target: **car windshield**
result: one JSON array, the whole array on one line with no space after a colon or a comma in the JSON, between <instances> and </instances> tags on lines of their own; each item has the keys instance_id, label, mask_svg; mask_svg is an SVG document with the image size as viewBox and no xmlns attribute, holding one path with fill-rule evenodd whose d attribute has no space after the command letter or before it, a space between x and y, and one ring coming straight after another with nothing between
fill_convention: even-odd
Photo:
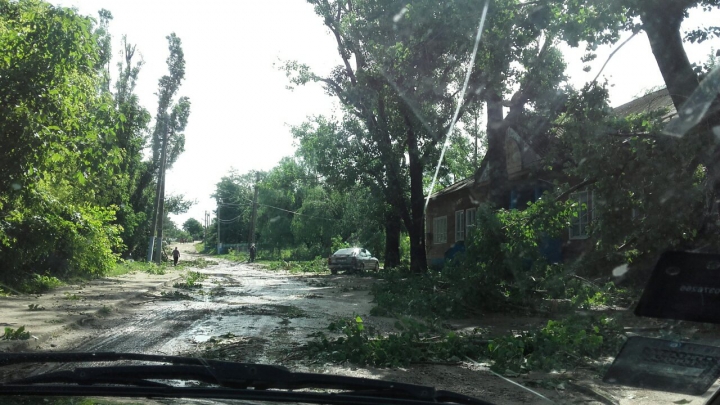
<instances>
[{"instance_id":1,"label":"car windshield","mask_svg":"<svg viewBox=\"0 0 720 405\"><path fill-rule=\"evenodd\" d=\"M7 403L6 384L56 383L74 394L69 399L35 398L42 403L82 403L78 388L130 383L150 389L223 385L209 360L279 365L294 371L418 384L499 403L701 404L720 388L720 21L719 0L288 0L240 1L0 0L0 403ZM101 374L83 371L92 381L38 379L45 373L108 365L111 360L3 365L2 353L121 352L199 358L219 384L200 379L162 379L112 368ZM327 394L331 388L303 386ZM124 358L119 365L143 365ZM101 398L120 393L94 391Z\"/></svg>"}]
</instances>

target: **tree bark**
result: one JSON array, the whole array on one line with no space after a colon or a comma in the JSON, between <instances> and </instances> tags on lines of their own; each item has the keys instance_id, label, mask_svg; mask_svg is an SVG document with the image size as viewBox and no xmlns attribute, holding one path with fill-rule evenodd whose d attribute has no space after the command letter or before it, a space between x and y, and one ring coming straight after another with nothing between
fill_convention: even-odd
<instances>
[{"instance_id":1,"label":"tree bark","mask_svg":"<svg viewBox=\"0 0 720 405\"><path fill-rule=\"evenodd\" d=\"M683 104L697 88L699 84L698 77L695 73L684 49L680 30L681 24L685 17L685 12L688 6L687 2L671 0L659 1L653 0L644 3L640 14L644 29L648 36L653 53L675 107L681 117L684 113L681 108ZM701 218L698 232L700 239L715 238L718 228L718 222L720 218L718 197L720 193L720 151L715 145L715 150L708 153L702 160L707 169L708 179L706 186L707 197L705 211ZM706 121L706 129L718 123L718 113L711 117ZM694 170L694 166L689 169Z\"/></svg>"},{"instance_id":2,"label":"tree bark","mask_svg":"<svg viewBox=\"0 0 720 405\"><path fill-rule=\"evenodd\" d=\"M400 249L401 227L401 218L393 209L386 211L384 224L385 232L385 245L384 268L388 269L398 267L400 263Z\"/></svg>"},{"instance_id":3,"label":"tree bark","mask_svg":"<svg viewBox=\"0 0 720 405\"><path fill-rule=\"evenodd\" d=\"M488 149L486 155L490 183L488 200L494 207L498 208L507 207L509 200L507 193L508 188L507 183L508 178L506 162L505 142L507 129L504 122L502 102L502 98L498 95L491 95L487 101L487 135Z\"/></svg>"},{"instance_id":4,"label":"tree bark","mask_svg":"<svg viewBox=\"0 0 720 405\"><path fill-rule=\"evenodd\" d=\"M644 29L648 36L651 48L675 107L679 113L682 104L698 86L698 78L693 70L683 46L680 27L684 17L685 10L683 2L673 0L669 1L658 1L646 2L640 14Z\"/></svg>"},{"instance_id":5,"label":"tree bark","mask_svg":"<svg viewBox=\"0 0 720 405\"><path fill-rule=\"evenodd\" d=\"M407 114L404 114L407 128L407 139L409 159L410 189L410 207L411 223L406 227L410 236L411 271L415 273L421 273L427 271L427 259L425 245L424 200L423 179L424 166L419 149L417 135Z\"/></svg>"}]
</instances>

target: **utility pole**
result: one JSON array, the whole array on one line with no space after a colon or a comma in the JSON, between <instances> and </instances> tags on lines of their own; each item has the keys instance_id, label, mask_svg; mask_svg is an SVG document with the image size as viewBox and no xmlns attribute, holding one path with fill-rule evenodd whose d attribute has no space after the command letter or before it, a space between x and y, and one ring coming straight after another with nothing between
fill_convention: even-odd
<instances>
[{"instance_id":1,"label":"utility pole","mask_svg":"<svg viewBox=\"0 0 720 405\"><path fill-rule=\"evenodd\" d=\"M155 237L156 233L160 233L160 237L162 234L158 230L158 223L163 215L158 213L162 204L164 210L164 201L161 205L161 199L164 199L164 178L165 162L167 139L167 129L166 122L163 122L161 131L162 135L161 150L161 157L158 169L158 175L156 187L156 197L154 203L152 225L148 250L147 261L149 262L153 261L153 254L155 250L155 246L156 242L162 245L161 241L157 241ZM163 121L165 121L165 117L163 117ZM163 229L161 225L159 229Z\"/></svg>"},{"instance_id":2,"label":"utility pole","mask_svg":"<svg viewBox=\"0 0 720 405\"><path fill-rule=\"evenodd\" d=\"M217 204L216 214L217 228L217 243L216 252L217 254L221 254L220 250L221 248L220 235L220 229L219 208L221 203L222 203L221 199L218 199Z\"/></svg>"},{"instance_id":3,"label":"utility pole","mask_svg":"<svg viewBox=\"0 0 720 405\"><path fill-rule=\"evenodd\" d=\"M474 169L477 170L478 166L478 123L478 119L479 111L480 110L476 111L474 119L475 119L475 126L474 130L475 138L475 145L474 164Z\"/></svg>"},{"instance_id":4,"label":"utility pole","mask_svg":"<svg viewBox=\"0 0 720 405\"><path fill-rule=\"evenodd\" d=\"M165 210L164 211L165 203L164 199L165 191L165 186L166 164L167 157L168 129L168 118L166 114L164 117L164 133L161 152L161 169L159 182L161 186L160 189L160 194L158 198L157 225L157 244L156 249L157 263L162 264L162 246Z\"/></svg>"},{"instance_id":5,"label":"utility pole","mask_svg":"<svg viewBox=\"0 0 720 405\"><path fill-rule=\"evenodd\" d=\"M255 244L255 231L257 211L258 187L260 177L260 173L256 171L256 182L254 188L254 193L252 213L251 221L250 234L248 239L251 244Z\"/></svg>"}]
</instances>

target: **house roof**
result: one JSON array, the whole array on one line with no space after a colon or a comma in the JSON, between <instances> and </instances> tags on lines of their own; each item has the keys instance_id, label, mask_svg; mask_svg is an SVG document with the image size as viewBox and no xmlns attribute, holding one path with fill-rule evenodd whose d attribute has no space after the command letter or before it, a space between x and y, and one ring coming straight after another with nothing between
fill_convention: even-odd
<instances>
[{"instance_id":1,"label":"house roof","mask_svg":"<svg viewBox=\"0 0 720 405\"><path fill-rule=\"evenodd\" d=\"M662 117L667 120L678 114L677 113L671 97L667 88L662 88L614 108L613 110L615 114L621 117L625 117L629 115L661 110L665 109L668 113ZM508 128L508 136L518 142L521 149L523 166L536 164L547 151L545 148L534 148L524 141L513 128ZM480 184L489 179L487 167L483 167L482 172L470 178L464 179L431 195L431 199L471 187L476 183L475 177Z\"/></svg>"},{"instance_id":2,"label":"house roof","mask_svg":"<svg viewBox=\"0 0 720 405\"><path fill-rule=\"evenodd\" d=\"M431 195L429 199L432 199L457 191L467 188L471 188L474 183L474 177L470 177L465 179L464 179L457 182Z\"/></svg>"},{"instance_id":3,"label":"house roof","mask_svg":"<svg viewBox=\"0 0 720 405\"><path fill-rule=\"evenodd\" d=\"M645 113L653 111L657 111L665 108L668 112L664 118L668 118L677 114L671 97L666 87L652 92L621 105L613 109L616 115L623 117L633 114Z\"/></svg>"}]
</instances>

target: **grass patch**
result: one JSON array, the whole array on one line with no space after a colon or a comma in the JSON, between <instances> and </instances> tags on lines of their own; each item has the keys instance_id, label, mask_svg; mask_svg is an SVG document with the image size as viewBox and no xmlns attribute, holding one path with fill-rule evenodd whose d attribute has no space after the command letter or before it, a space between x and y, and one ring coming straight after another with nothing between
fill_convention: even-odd
<instances>
[{"instance_id":1,"label":"grass patch","mask_svg":"<svg viewBox=\"0 0 720 405\"><path fill-rule=\"evenodd\" d=\"M186 289L186 290L193 289L202 288L202 284L199 282L206 279L207 275L197 272L190 271L185 274L183 282L176 283L172 286L175 288Z\"/></svg>"},{"instance_id":2,"label":"grass patch","mask_svg":"<svg viewBox=\"0 0 720 405\"><path fill-rule=\"evenodd\" d=\"M285 260L261 262L263 263L265 268L275 271L280 270L287 271L294 274L301 273L328 274L329 270L326 259L318 257L311 261L283 261Z\"/></svg>"},{"instance_id":3,"label":"grass patch","mask_svg":"<svg viewBox=\"0 0 720 405\"><path fill-rule=\"evenodd\" d=\"M107 316L112 312L112 308L105 305L104 305L96 312L101 316Z\"/></svg>"},{"instance_id":4,"label":"grass patch","mask_svg":"<svg viewBox=\"0 0 720 405\"><path fill-rule=\"evenodd\" d=\"M206 253L205 250L205 246L204 242L202 242L194 244L194 247L197 253L201 254Z\"/></svg>"},{"instance_id":5,"label":"grass patch","mask_svg":"<svg viewBox=\"0 0 720 405\"><path fill-rule=\"evenodd\" d=\"M174 267L178 269L189 268L198 268L202 269L212 265L217 265L218 263L214 261L210 261L203 258L197 258L192 260L186 261L179 261L177 266ZM172 267L171 265L168 266Z\"/></svg>"},{"instance_id":6,"label":"grass patch","mask_svg":"<svg viewBox=\"0 0 720 405\"><path fill-rule=\"evenodd\" d=\"M154 275L164 275L167 267L166 264L161 265L151 262L129 261L124 261L120 263L117 263L115 267L106 274L108 276L113 277L136 272L142 272Z\"/></svg>"},{"instance_id":7,"label":"grass patch","mask_svg":"<svg viewBox=\"0 0 720 405\"><path fill-rule=\"evenodd\" d=\"M231 251L228 253L214 256L220 258L234 262L249 262L249 254L244 252L236 251Z\"/></svg>"},{"instance_id":8,"label":"grass patch","mask_svg":"<svg viewBox=\"0 0 720 405\"><path fill-rule=\"evenodd\" d=\"M80 297L78 295L69 293L70 292L65 292L64 295L64 299L69 300L74 300L72 301L79 300L80 300Z\"/></svg>"},{"instance_id":9,"label":"grass patch","mask_svg":"<svg viewBox=\"0 0 720 405\"><path fill-rule=\"evenodd\" d=\"M25 326L22 326L17 329L14 329L10 327L4 327L4 334L2 337L3 340L26 340L30 338L30 332L25 331Z\"/></svg>"},{"instance_id":10,"label":"grass patch","mask_svg":"<svg viewBox=\"0 0 720 405\"><path fill-rule=\"evenodd\" d=\"M43 276L36 274L34 276L19 286L19 291L23 293L30 294L39 294L44 293L58 287L62 286L64 283L56 277L50 276Z\"/></svg>"}]
</instances>

